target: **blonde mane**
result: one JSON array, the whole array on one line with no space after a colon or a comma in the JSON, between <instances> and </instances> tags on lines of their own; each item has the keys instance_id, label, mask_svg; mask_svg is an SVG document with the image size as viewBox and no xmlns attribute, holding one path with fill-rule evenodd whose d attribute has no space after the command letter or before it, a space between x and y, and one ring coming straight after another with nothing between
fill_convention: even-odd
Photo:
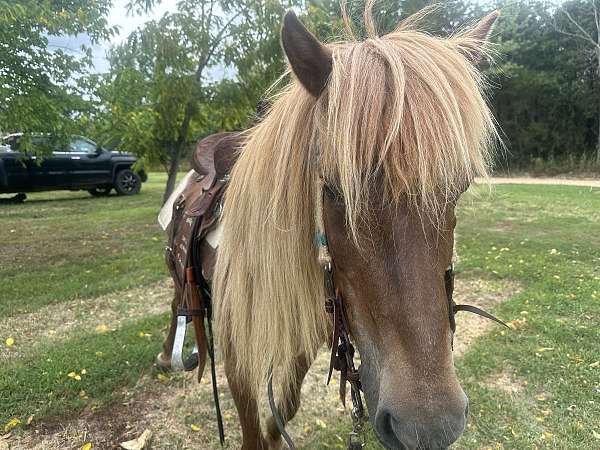
<instances>
[{"instance_id":1,"label":"blonde mane","mask_svg":"<svg viewBox=\"0 0 600 450\"><path fill-rule=\"evenodd\" d=\"M240 156L233 170L224 205L223 232L215 270L214 290L219 344L226 357L234 358L238 372L254 394L263 393L270 367L277 368L277 380L285 394L294 383L294 358L303 352L310 361L327 338L328 316L324 309L323 279L315 247L314 180L320 173L339 190L345 202L348 230L356 238L359 224L369 210L368 200L374 184L383 182L385 201L395 202L406 196L420 211L436 214L476 176L486 176L492 144L497 135L492 116L484 98L482 77L469 57L483 45L469 36L468 30L447 39L437 38L415 29L416 17L411 17L386 36L329 45L333 52L333 69L326 89L317 100L294 79L273 99L273 106L265 119L249 131Z\"/></svg>"}]
</instances>

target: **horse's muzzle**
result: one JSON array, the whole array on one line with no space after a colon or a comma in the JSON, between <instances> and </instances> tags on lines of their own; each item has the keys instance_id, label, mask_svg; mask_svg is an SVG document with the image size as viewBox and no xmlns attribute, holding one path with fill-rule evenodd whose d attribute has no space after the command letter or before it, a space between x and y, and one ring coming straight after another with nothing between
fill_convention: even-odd
<instances>
[{"instance_id":1,"label":"horse's muzzle","mask_svg":"<svg viewBox=\"0 0 600 450\"><path fill-rule=\"evenodd\" d=\"M468 400L465 394L461 392L460 398L432 409L423 410L423 405L418 409L407 407L406 403L392 402L388 399L381 398L373 418L373 426L377 436L387 449L409 450L424 449L438 450L447 448L461 436L466 426L468 411Z\"/></svg>"}]
</instances>

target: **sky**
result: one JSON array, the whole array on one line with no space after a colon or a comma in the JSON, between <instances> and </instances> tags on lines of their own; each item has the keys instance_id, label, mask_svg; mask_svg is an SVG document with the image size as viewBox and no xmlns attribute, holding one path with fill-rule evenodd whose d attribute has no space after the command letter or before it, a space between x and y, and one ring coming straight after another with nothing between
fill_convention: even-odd
<instances>
[{"instance_id":1,"label":"sky","mask_svg":"<svg viewBox=\"0 0 600 450\"><path fill-rule=\"evenodd\" d=\"M134 31L147 21L160 18L166 11L174 11L176 8L176 0L162 0L161 4L155 7L152 12L141 16L137 15L128 15L126 7L128 0L113 0L113 5L107 19L109 26L119 26L119 34L115 36L109 41L105 41L96 45L92 45L88 36L84 34L73 36L48 36L49 47L63 50L76 55L82 54L80 48L82 44L92 48L93 56L94 72L107 72L109 67L106 59L106 55L111 45L117 44L123 41Z\"/></svg>"}]
</instances>

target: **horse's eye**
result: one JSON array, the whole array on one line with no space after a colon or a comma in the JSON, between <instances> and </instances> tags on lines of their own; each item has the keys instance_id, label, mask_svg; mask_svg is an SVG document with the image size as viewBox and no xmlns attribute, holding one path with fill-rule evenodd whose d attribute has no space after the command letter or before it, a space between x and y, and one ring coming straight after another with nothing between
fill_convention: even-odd
<instances>
[{"instance_id":1,"label":"horse's eye","mask_svg":"<svg viewBox=\"0 0 600 450\"><path fill-rule=\"evenodd\" d=\"M325 185L325 192L328 197L336 203L339 204L343 204L344 202L343 196L337 187L334 186L328 183L326 184Z\"/></svg>"}]
</instances>

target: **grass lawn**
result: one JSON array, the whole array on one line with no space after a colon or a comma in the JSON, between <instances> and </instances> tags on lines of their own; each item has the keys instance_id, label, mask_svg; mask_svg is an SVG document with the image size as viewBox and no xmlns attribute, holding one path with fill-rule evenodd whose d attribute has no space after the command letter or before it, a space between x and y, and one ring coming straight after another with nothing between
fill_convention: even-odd
<instances>
[{"instance_id":1,"label":"grass lawn","mask_svg":"<svg viewBox=\"0 0 600 450\"><path fill-rule=\"evenodd\" d=\"M32 312L43 306L77 298L90 298L162 279L168 275L160 254L165 245L163 234L156 220L160 206L166 177L162 174L152 173L139 195L129 197L112 195L104 198L93 198L86 192L54 192L30 194L23 205L0 205L0 278L2 285L0 292L0 317Z\"/></svg>"},{"instance_id":2,"label":"grass lawn","mask_svg":"<svg viewBox=\"0 0 600 450\"><path fill-rule=\"evenodd\" d=\"M54 192L30 194L23 205L0 205L0 317L13 321L31 321L35 315L41 329L46 325L42 317L46 315L50 334L63 325L54 323L53 318L62 308L77 309L77 318L65 328L71 328L68 338L57 340L45 335L26 350L20 351L27 336L20 339L9 329L0 335L0 429L13 417L24 421L31 415L40 418L58 414L75 413L87 405L99 406L111 400L119 388L135 384L142 373L150 369L162 339L162 330L168 321L165 314L144 315L134 318L129 317L127 307L121 315L125 320L116 327L96 330L94 326L85 326L95 317L87 317L92 305L85 304L99 296L157 283L168 278L163 256L165 237L156 220L162 197L166 176L152 172L139 195L129 197L112 195L104 198L93 198L86 192ZM9 349L4 343L9 336L16 341ZM11 353L18 351L26 355L11 359ZM170 297L157 300L168 304ZM72 371L82 379L74 379Z\"/></svg>"},{"instance_id":3,"label":"grass lawn","mask_svg":"<svg viewBox=\"0 0 600 450\"><path fill-rule=\"evenodd\" d=\"M478 276L513 280L525 287L524 291L494 310L499 316L512 322L514 329L506 332L500 328L479 339L457 363L460 378L470 399L470 417L468 430L454 447L460 449L526 449L537 448L598 450L600 444L600 189L559 186L498 185L489 197L482 188L478 197L467 196L460 201L458 229L458 276ZM322 430L306 448L342 448L351 424L347 422L332 429ZM382 449L371 435L366 449Z\"/></svg>"},{"instance_id":4,"label":"grass lawn","mask_svg":"<svg viewBox=\"0 0 600 450\"><path fill-rule=\"evenodd\" d=\"M164 235L156 223L165 176L152 174L138 197L91 198L87 193L34 193L24 205L0 205L0 348L0 435L9 419L21 419L16 433L26 432L25 421L33 415L34 421L59 420L83 410L104 410L152 370L153 358L159 348L167 317L156 305L170 301L158 295L149 300L147 315L143 298L128 303L127 297L140 288L159 284L168 277L163 260ZM600 189L560 186L503 185L495 187L492 195L465 196L459 207L459 255L458 276L510 281L524 288L493 311L514 326L509 332L498 328L475 342L457 362L458 372L471 402L470 425L456 449L599 449L600 440ZM317 428L305 449L343 448L351 422L348 417ZM97 310L90 318L91 303L110 296L126 299L118 304L124 320L97 327L108 320ZM19 335L1 325L21 320L33 323L47 317L48 330L43 330L44 320ZM372 436L366 448L380 449ZM16 339L11 347L4 344L8 336ZM110 306L114 300L101 300Z\"/></svg>"}]
</instances>

